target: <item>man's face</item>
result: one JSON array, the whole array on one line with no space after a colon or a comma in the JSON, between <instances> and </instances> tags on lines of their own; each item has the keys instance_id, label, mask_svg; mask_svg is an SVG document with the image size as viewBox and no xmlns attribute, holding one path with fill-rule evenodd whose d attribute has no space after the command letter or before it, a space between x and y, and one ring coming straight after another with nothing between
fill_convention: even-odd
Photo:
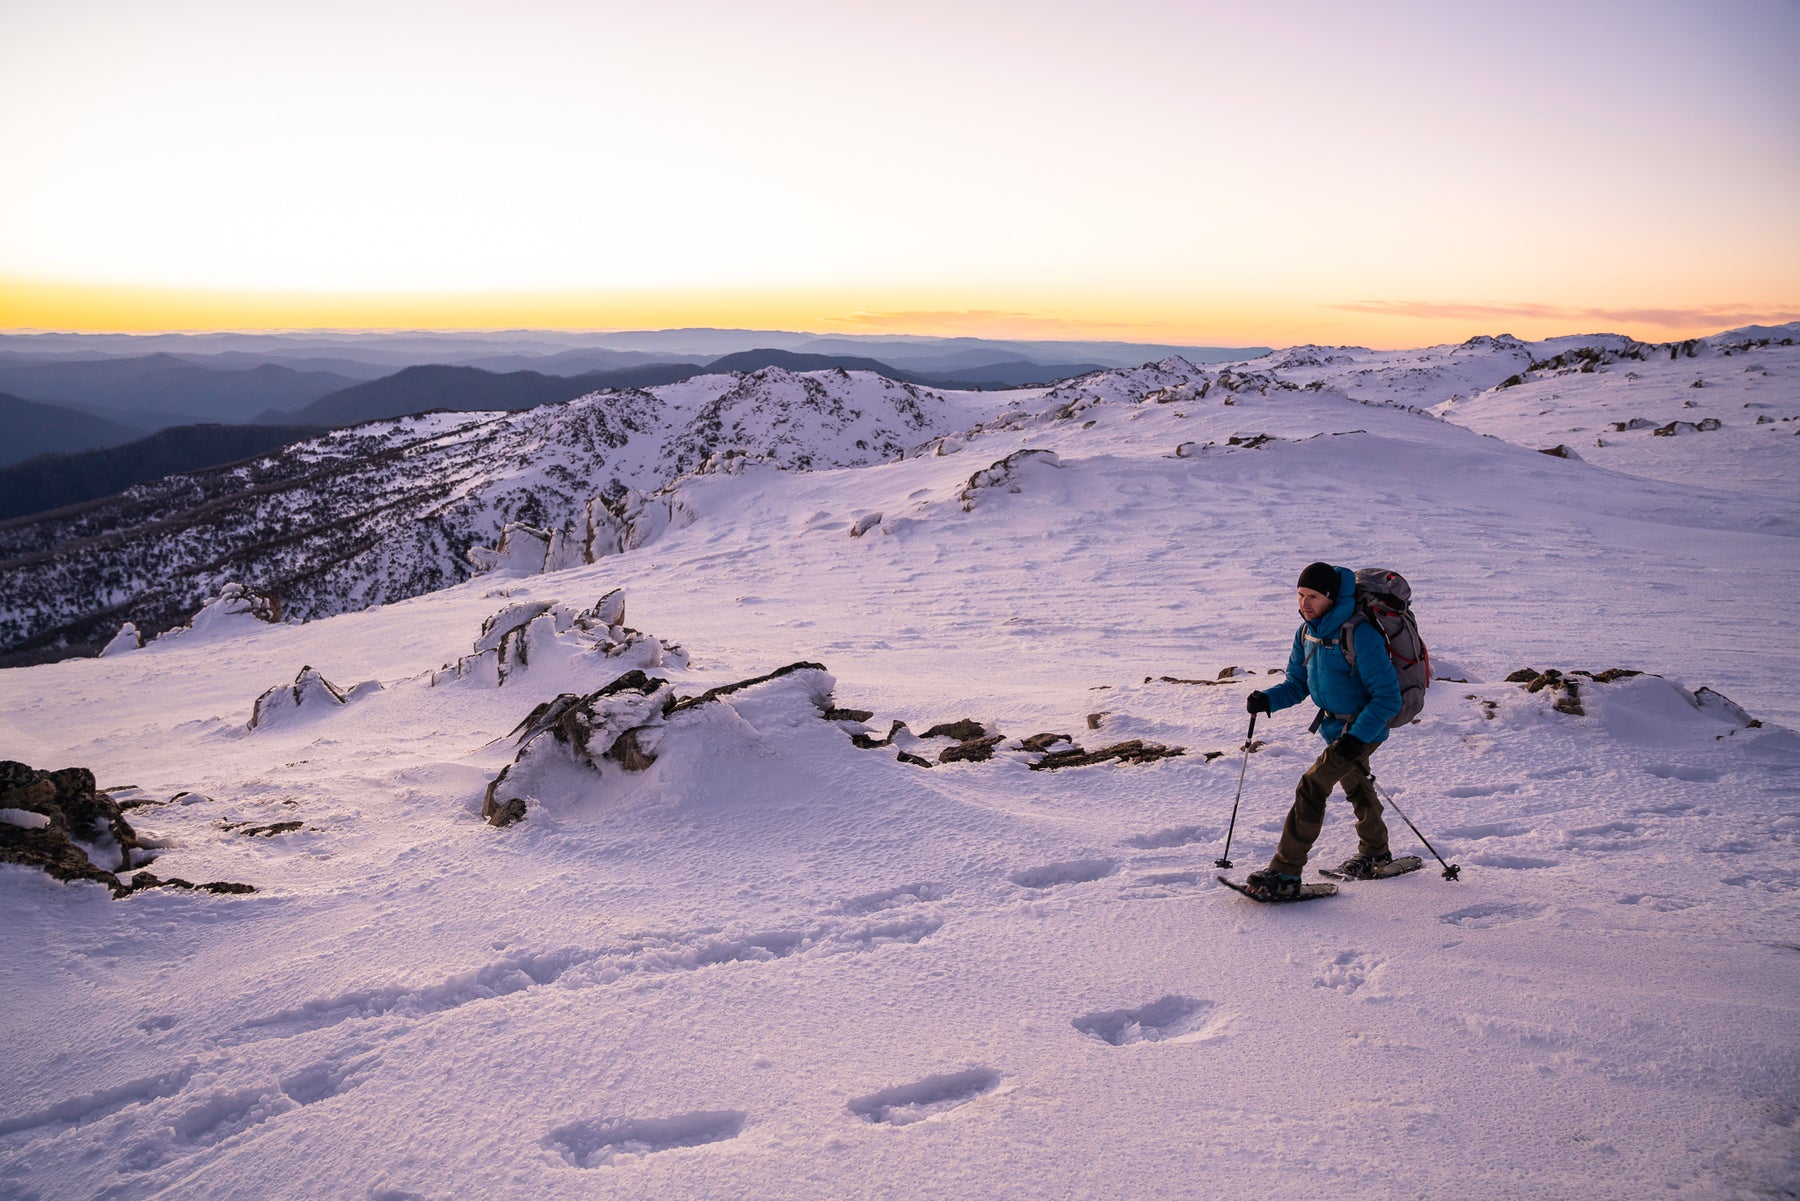
<instances>
[{"instance_id":1,"label":"man's face","mask_svg":"<svg viewBox=\"0 0 1800 1201\"><path fill-rule=\"evenodd\" d=\"M1302 587L1297 590L1299 610L1304 619L1310 621L1315 620L1324 615L1332 606L1332 600L1323 594L1314 590Z\"/></svg>"}]
</instances>

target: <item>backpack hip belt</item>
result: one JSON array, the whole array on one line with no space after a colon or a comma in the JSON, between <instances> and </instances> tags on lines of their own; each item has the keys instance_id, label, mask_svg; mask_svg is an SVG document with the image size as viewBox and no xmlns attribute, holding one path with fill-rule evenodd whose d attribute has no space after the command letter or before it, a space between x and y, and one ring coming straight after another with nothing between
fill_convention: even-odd
<instances>
[{"instance_id":1,"label":"backpack hip belt","mask_svg":"<svg viewBox=\"0 0 1800 1201\"><path fill-rule=\"evenodd\" d=\"M1347 726L1353 723L1358 714L1340 714L1331 712L1320 708L1317 713L1309 729L1308 733L1317 733L1326 721L1331 720L1341 721Z\"/></svg>"}]
</instances>

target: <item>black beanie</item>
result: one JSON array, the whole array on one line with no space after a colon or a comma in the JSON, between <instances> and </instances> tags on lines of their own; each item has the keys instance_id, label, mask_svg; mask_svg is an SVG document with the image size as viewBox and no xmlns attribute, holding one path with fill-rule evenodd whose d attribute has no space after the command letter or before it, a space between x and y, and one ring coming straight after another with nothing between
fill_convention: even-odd
<instances>
[{"instance_id":1,"label":"black beanie","mask_svg":"<svg viewBox=\"0 0 1800 1201\"><path fill-rule=\"evenodd\" d=\"M1322 594L1335 601L1338 597L1341 586L1341 577L1337 568L1323 562L1314 562L1306 567L1299 576L1297 587L1311 590Z\"/></svg>"}]
</instances>

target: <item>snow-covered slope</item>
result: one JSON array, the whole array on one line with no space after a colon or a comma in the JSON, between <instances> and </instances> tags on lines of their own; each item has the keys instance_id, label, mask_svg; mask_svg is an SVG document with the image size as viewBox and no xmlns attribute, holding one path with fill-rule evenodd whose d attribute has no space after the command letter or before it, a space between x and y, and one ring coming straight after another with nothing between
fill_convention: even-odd
<instances>
[{"instance_id":1,"label":"snow-covered slope","mask_svg":"<svg viewBox=\"0 0 1800 1201\"><path fill-rule=\"evenodd\" d=\"M1602 398L1629 370L1647 389L1709 361L1648 357L1566 375L1530 346L1395 355L1362 382L1267 364L1202 369L1172 360L1043 392L945 398L959 413L905 455L806 472L755 458L684 478L659 495L684 518L618 555L540 575L488 577L309 624L207 625L103 657L0 672L0 750L37 768L91 767L143 844L121 875L252 885L246 895L101 887L0 864L0 1192L25 1197L1780 1197L1800 1186L1800 584L1793 470L1738 478L1708 439L1732 433L1726 409L1790 418L1776 385L1800 358L1780 341L1716 357L1722 429L1654 440L1640 463L1540 454L1576 417L1578 391ZM1258 725L1245 757L1244 696L1287 658L1295 576L1312 558L1398 568L1410 576L1439 679L1418 722L1375 756L1382 786L1462 878L1446 882L1430 852L1392 815L1395 850L1425 855L1427 870L1301 907L1256 907L1213 883L1242 773L1233 874L1264 863L1315 739L1293 709ZM1316 864L1353 849L1348 812L1334 802ZM1517 404L1555 378L1564 404ZM1098 762L1046 770L1078 745Z\"/></svg>"}]
</instances>

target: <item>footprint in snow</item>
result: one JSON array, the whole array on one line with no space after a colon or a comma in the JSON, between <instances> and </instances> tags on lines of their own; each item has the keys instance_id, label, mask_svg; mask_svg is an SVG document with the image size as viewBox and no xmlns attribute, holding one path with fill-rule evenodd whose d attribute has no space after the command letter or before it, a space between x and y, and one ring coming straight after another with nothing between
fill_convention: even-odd
<instances>
[{"instance_id":1,"label":"footprint in snow","mask_svg":"<svg viewBox=\"0 0 1800 1201\"><path fill-rule=\"evenodd\" d=\"M1512 870L1523 870L1538 869L1559 866L1561 861L1523 856L1485 853L1478 853L1465 857L1465 862L1472 866Z\"/></svg>"},{"instance_id":2,"label":"footprint in snow","mask_svg":"<svg viewBox=\"0 0 1800 1201\"><path fill-rule=\"evenodd\" d=\"M865 915L904 906L943 899L950 892L944 885L925 882L904 885L844 900L834 907L836 912L854 915Z\"/></svg>"},{"instance_id":3,"label":"footprint in snow","mask_svg":"<svg viewBox=\"0 0 1800 1201\"><path fill-rule=\"evenodd\" d=\"M1503 783L1494 785L1452 787L1444 790L1443 794L1447 797L1462 799L1472 799L1514 793L1520 790L1521 785L1514 783Z\"/></svg>"},{"instance_id":4,"label":"footprint in snow","mask_svg":"<svg viewBox=\"0 0 1800 1201\"><path fill-rule=\"evenodd\" d=\"M1122 845L1138 849L1170 849L1199 842L1211 841L1217 837L1217 832L1207 827L1187 825L1126 837Z\"/></svg>"},{"instance_id":5,"label":"footprint in snow","mask_svg":"<svg viewBox=\"0 0 1800 1201\"><path fill-rule=\"evenodd\" d=\"M1511 822L1478 823L1442 830L1443 838L1463 842L1493 838L1510 838L1525 833L1527 828Z\"/></svg>"},{"instance_id":6,"label":"footprint in snow","mask_svg":"<svg viewBox=\"0 0 1800 1201\"><path fill-rule=\"evenodd\" d=\"M154 1134L133 1144L124 1154L120 1165L128 1171L148 1171L173 1160L216 1145L247 1131L294 1107L296 1103L280 1091L248 1089L215 1093L178 1115Z\"/></svg>"},{"instance_id":7,"label":"footprint in snow","mask_svg":"<svg viewBox=\"0 0 1800 1201\"><path fill-rule=\"evenodd\" d=\"M1113 1046L1121 1047L1145 1043L1205 1041L1218 1036L1221 1024L1215 1019L1215 1002L1170 994L1141 1007L1095 1012L1073 1019L1072 1025L1083 1034Z\"/></svg>"},{"instance_id":8,"label":"footprint in snow","mask_svg":"<svg viewBox=\"0 0 1800 1201\"><path fill-rule=\"evenodd\" d=\"M931 1076L915 1082L882 1090L849 1103L849 1111L872 1123L896 1126L905 1126L935 1118L994 1091L1002 1083L1000 1074L988 1068L975 1068L957 1072Z\"/></svg>"},{"instance_id":9,"label":"footprint in snow","mask_svg":"<svg viewBox=\"0 0 1800 1201\"><path fill-rule=\"evenodd\" d=\"M936 918L899 916L885 920L877 920L863 926L847 931L840 936L842 940L859 949L867 949L891 943L918 943L936 933L944 923Z\"/></svg>"},{"instance_id":10,"label":"footprint in snow","mask_svg":"<svg viewBox=\"0 0 1800 1201\"><path fill-rule=\"evenodd\" d=\"M1641 844L1647 833L1647 827L1639 823L1624 821L1612 821L1595 825L1575 828L1564 831L1564 844L1573 849L1584 851L1606 851L1627 849Z\"/></svg>"},{"instance_id":11,"label":"footprint in snow","mask_svg":"<svg viewBox=\"0 0 1800 1201\"><path fill-rule=\"evenodd\" d=\"M1342 950L1334 952L1327 952L1315 971L1314 980L1315 987L1328 988L1350 995L1366 989L1365 999L1377 999L1387 996L1378 987L1379 978L1385 971L1384 959L1365 951L1353 950Z\"/></svg>"},{"instance_id":12,"label":"footprint in snow","mask_svg":"<svg viewBox=\"0 0 1800 1201\"><path fill-rule=\"evenodd\" d=\"M1710 783L1720 781L1724 775L1722 771L1701 767L1671 764L1646 764L1645 771L1654 777L1693 783Z\"/></svg>"},{"instance_id":13,"label":"footprint in snow","mask_svg":"<svg viewBox=\"0 0 1800 1201\"><path fill-rule=\"evenodd\" d=\"M740 1111L705 1111L664 1118L637 1119L619 1118L581 1121L551 1130L542 1145L558 1154L565 1163L584 1170L609 1167L623 1157L636 1157L674 1149L697 1147L732 1139L742 1132L748 1116Z\"/></svg>"},{"instance_id":14,"label":"footprint in snow","mask_svg":"<svg viewBox=\"0 0 1800 1201\"><path fill-rule=\"evenodd\" d=\"M1090 882L1112 875L1118 870L1117 862L1109 858L1092 858L1056 862L1036 867L1013 871L1008 877L1011 882L1021 887L1032 889L1047 889L1067 884Z\"/></svg>"},{"instance_id":15,"label":"footprint in snow","mask_svg":"<svg viewBox=\"0 0 1800 1201\"><path fill-rule=\"evenodd\" d=\"M1636 906L1656 912L1663 913L1678 912L1700 906L1705 902L1696 899L1672 895L1654 894L1623 894L1618 899L1619 904Z\"/></svg>"},{"instance_id":16,"label":"footprint in snow","mask_svg":"<svg viewBox=\"0 0 1800 1201\"><path fill-rule=\"evenodd\" d=\"M1510 903L1497 902L1473 905L1440 915L1439 920L1444 923L1470 929L1483 929L1530 920L1542 916L1548 908L1544 905L1528 902Z\"/></svg>"},{"instance_id":17,"label":"footprint in snow","mask_svg":"<svg viewBox=\"0 0 1800 1201\"><path fill-rule=\"evenodd\" d=\"M345 1093L356 1087L368 1073L380 1064L379 1056L367 1055L360 1058L342 1058L323 1061L301 1069L281 1079L280 1087L289 1098L304 1107Z\"/></svg>"},{"instance_id":18,"label":"footprint in snow","mask_svg":"<svg viewBox=\"0 0 1800 1201\"><path fill-rule=\"evenodd\" d=\"M1186 895L1210 886L1217 871L1201 869L1146 873L1135 878L1128 887L1121 892L1121 898L1129 900L1167 898Z\"/></svg>"}]
</instances>

